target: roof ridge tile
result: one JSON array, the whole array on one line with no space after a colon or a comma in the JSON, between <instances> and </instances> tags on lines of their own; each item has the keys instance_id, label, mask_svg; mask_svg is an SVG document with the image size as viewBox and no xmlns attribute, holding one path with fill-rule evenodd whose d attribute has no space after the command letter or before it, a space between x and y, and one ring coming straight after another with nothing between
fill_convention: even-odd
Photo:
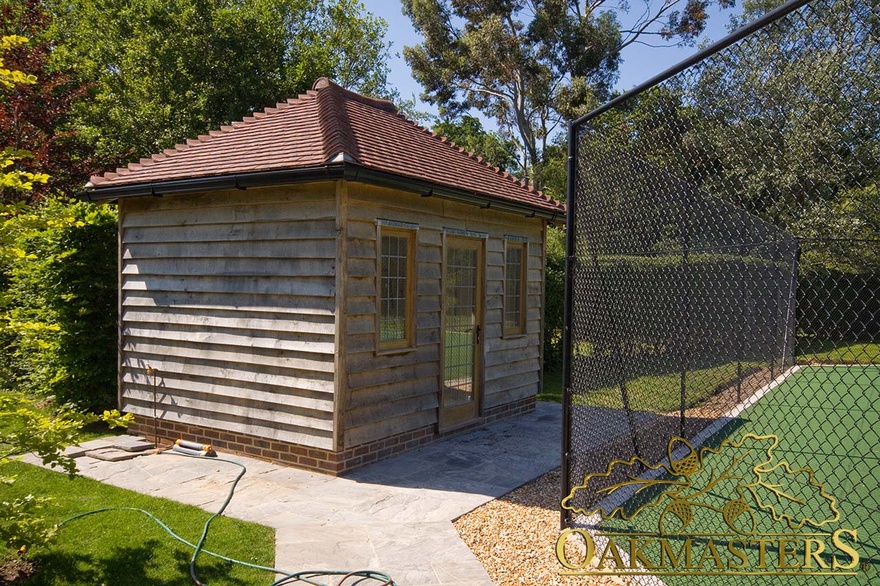
<instances>
[{"instance_id":1,"label":"roof ridge tile","mask_svg":"<svg viewBox=\"0 0 880 586\"><path fill-rule=\"evenodd\" d=\"M109 194L106 188L155 184L169 181L280 169L291 170L313 166L353 163L383 174L405 177L471 193L484 203L500 200L522 205L556 215L563 215L565 207L523 180L400 112L391 102L363 96L324 79L318 79L311 89L199 136L116 171L92 177L90 187Z\"/></svg>"},{"instance_id":2,"label":"roof ridge tile","mask_svg":"<svg viewBox=\"0 0 880 586\"><path fill-rule=\"evenodd\" d=\"M352 131L352 125L347 112L344 101L348 97L343 91L341 87L334 84L318 87L319 79L314 86L316 94L319 131L323 145L323 159L325 163L334 161L340 153L347 155L356 161L361 160L356 140Z\"/></svg>"},{"instance_id":3,"label":"roof ridge tile","mask_svg":"<svg viewBox=\"0 0 880 586\"><path fill-rule=\"evenodd\" d=\"M358 102L373 108L394 114L399 112L397 107L389 100L371 97L349 90L333 82L326 77L321 77L316 80L312 86L312 90L331 90L337 95L344 99Z\"/></svg>"}]
</instances>

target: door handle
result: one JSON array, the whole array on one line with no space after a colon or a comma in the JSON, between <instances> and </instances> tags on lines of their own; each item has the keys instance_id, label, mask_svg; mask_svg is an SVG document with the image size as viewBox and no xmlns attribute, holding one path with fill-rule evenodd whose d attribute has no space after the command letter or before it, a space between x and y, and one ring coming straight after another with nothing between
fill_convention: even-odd
<instances>
[{"instance_id":1,"label":"door handle","mask_svg":"<svg viewBox=\"0 0 880 586\"><path fill-rule=\"evenodd\" d=\"M479 345L480 343L481 335L481 331L482 329L480 325L477 325L475 329L475 344Z\"/></svg>"}]
</instances>

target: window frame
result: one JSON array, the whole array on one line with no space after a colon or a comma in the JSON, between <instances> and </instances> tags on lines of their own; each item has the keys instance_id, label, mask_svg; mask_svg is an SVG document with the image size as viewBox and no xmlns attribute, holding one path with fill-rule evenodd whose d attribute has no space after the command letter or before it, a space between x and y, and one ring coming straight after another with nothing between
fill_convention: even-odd
<instances>
[{"instance_id":1,"label":"window frame","mask_svg":"<svg viewBox=\"0 0 880 586\"><path fill-rule=\"evenodd\" d=\"M503 284L502 317L502 331L504 337L517 337L526 335L528 267L528 256L529 250L528 241L521 238L507 236L505 240ZM519 274L518 306L519 314L519 322L514 326L508 326L508 301L511 295L508 262L510 251L514 249L521 251L521 258Z\"/></svg>"},{"instance_id":2,"label":"window frame","mask_svg":"<svg viewBox=\"0 0 880 586\"><path fill-rule=\"evenodd\" d=\"M379 220L377 224L376 277L376 316L375 323L376 353L382 354L412 351L415 347L416 265L417 237L418 225L384 220ZM382 340L383 300L383 240L385 236L404 238L406 243L406 274L404 286L404 324L403 328L404 334L403 338L388 340Z\"/></svg>"}]
</instances>

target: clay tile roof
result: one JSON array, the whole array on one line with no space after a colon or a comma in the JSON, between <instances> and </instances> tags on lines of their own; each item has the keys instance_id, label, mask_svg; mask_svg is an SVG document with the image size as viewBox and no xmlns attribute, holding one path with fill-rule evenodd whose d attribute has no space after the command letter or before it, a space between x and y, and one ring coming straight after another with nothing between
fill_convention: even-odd
<instances>
[{"instance_id":1,"label":"clay tile roof","mask_svg":"<svg viewBox=\"0 0 880 586\"><path fill-rule=\"evenodd\" d=\"M250 173L356 165L381 174L398 177L478 196L488 201L494 200L561 217L565 209L563 205L454 144L409 120L390 102L360 95L322 78L316 81L312 89L305 94L203 135L112 173L92 177L88 187L98 200L102 192L119 191L113 188L144 186L158 187L175 181L246 175Z\"/></svg>"}]
</instances>

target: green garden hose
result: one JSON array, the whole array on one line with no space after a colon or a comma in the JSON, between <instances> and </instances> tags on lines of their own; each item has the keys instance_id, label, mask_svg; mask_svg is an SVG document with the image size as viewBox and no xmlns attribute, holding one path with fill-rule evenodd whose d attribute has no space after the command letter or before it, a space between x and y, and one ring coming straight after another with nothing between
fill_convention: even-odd
<instances>
[{"instance_id":1,"label":"green garden hose","mask_svg":"<svg viewBox=\"0 0 880 586\"><path fill-rule=\"evenodd\" d=\"M175 540L191 548L193 552L189 565L190 576L195 586L206 586L198 578L196 572L196 561L200 553L238 565L283 575L269 586L281 586L301 581L316 586L328 586L328 584L316 580L323 577L342 576L337 585L341 586L348 578L357 578L371 580L379 586L396 586L390 576L381 572L370 570L347 571L339 570L316 571L312 570L294 572L258 565L235 559L204 549L211 523L224 512L231 501L238 483L247 471L246 467L239 462L220 458L211 458L211 462L223 462L237 466L241 469L232 484L225 500L217 512L206 521L199 541L194 544L180 536L159 519L146 510L128 507L112 507L93 510L70 517L57 524L59 528L73 521L96 514L114 511L133 511L143 514L153 521ZM177 452L179 457L200 458L203 456L193 456Z\"/></svg>"}]
</instances>

